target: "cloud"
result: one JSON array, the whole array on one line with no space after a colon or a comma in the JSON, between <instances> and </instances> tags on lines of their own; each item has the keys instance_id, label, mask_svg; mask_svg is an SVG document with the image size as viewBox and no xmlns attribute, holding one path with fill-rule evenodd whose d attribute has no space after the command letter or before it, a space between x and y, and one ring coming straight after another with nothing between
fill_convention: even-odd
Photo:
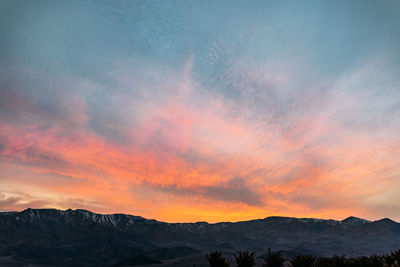
<instances>
[{"instance_id":1,"label":"cloud","mask_svg":"<svg viewBox=\"0 0 400 267\"><path fill-rule=\"evenodd\" d=\"M11 192L4 191L0 191L0 210L5 211L19 211L27 208L31 208L38 207L38 208L47 206L49 203L41 199L35 198L27 194L18 194Z\"/></svg>"},{"instance_id":2,"label":"cloud","mask_svg":"<svg viewBox=\"0 0 400 267\"><path fill-rule=\"evenodd\" d=\"M162 186L145 184L144 187L147 189L163 192L170 194L178 198L181 196L195 196L201 199L205 199L228 202L237 202L245 204L251 206L255 206L259 207L265 205L262 194L258 192L245 183L245 181L241 178L233 178L222 184L206 186L180 187L174 184Z\"/></svg>"},{"instance_id":3,"label":"cloud","mask_svg":"<svg viewBox=\"0 0 400 267\"><path fill-rule=\"evenodd\" d=\"M13 68L4 68L4 72L0 73L0 105L1 103L0 115L1 121L17 127L29 126L33 124L43 128L62 127L64 131L73 130L80 127L84 127L88 120L86 100L83 94L78 90L71 90L71 88L76 88L82 86L72 79L64 76L55 76L36 70L29 68ZM85 80L81 79L78 81L85 84ZM89 87L86 83L85 87Z\"/></svg>"},{"instance_id":4,"label":"cloud","mask_svg":"<svg viewBox=\"0 0 400 267\"><path fill-rule=\"evenodd\" d=\"M91 210L96 209L108 210L103 208L103 203L87 199L79 198L70 198L58 195L58 197L52 196L41 197L35 196L31 194L20 192L12 191L8 191L2 190L0 193L0 211L20 211L29 208L48 208L69 209L67 208L77 209L79 208Z\"/></svg>"}]
</instances>

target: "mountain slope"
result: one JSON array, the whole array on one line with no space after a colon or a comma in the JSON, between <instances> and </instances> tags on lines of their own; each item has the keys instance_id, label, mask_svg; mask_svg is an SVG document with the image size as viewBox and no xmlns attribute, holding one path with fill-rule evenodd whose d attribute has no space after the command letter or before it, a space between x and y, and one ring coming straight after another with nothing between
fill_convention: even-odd
<instances>
[{"instance_id":1,"label":"mountain slope","mask_svg":"<svg viewBox=\"0 0 400 267\"><path fill-rule=\"evenodd\" d=\"M27 209L21 212L8 212L0 213L0 265L4 259L18 263L34 263L42 265L70 265L83 266L88 265L107 266L112 265L121 266L128 261L130 265L144 263L188 261L198 259L202 260L204 253L217 249L229 254L238 249L248 249L261 254L269 247L276 251L282 251L283 255L290 256L300 252L312 253L317 256L330 256L335 254L351 256L384 253L400 248L400 224L387 219L372 222L354 217L350 217L342 221L314 219L304 219L281 217L268 217L264 219L231 223L227 222L210 224L204 222L192 223L165 223L136 216L121 214L103 215L84 210Z\"/></svg>"}]
</instances>

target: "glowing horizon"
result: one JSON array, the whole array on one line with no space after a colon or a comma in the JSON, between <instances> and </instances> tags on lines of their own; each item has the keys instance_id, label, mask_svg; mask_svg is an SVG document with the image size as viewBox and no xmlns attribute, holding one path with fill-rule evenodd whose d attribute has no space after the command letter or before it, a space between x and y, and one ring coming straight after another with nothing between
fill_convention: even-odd
<instances>
[{"instance_id":1,"label":"glowing horizon","mask_svg":"<svg viewBox=\"0 0 400 267\"><path fill-rule=\"evenodd\" d=\"M174 1L82 3L75 1L46 1L19 3L4 1L0 29L5 41L0 48L0 211L21 210L27 208L87 209L98 213L126 213L169 222L206 221L210 222L246 220L276 216L342 219L351 216L374 220L386 217L399 221L400 199L400 62L398 2L390 0L384 4L371 1L324 3L316 1L305 5L276 2L250 4L238 1L228 3Z\"/></svg>"}]
</instances>

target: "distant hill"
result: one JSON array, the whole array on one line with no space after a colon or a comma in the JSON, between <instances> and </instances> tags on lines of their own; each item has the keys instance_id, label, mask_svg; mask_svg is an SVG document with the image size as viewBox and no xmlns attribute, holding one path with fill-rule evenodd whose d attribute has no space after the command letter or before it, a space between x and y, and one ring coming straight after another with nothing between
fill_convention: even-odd
<instances>
[{"instance_id":1,"label":"distant hill","mask_svg":"<svg viewBox=\"0 0 400 267\"><path fill-rule=\"evenodd\" d=\"M269 217L262 219L232 223L226 222L211 224L205 222L189 223L168 223L150 220L137 216L121 214L103 215L84 210L28 209L21 212L0 212L0 265L20 266L30 263L39 265L110 266L130 266L162 263L167 264L181 262L183 266L204 262L204 254L217 249L227 255L232 255L238 249L248 249L256 252L259 257L269 248L275 251L279 251L288 258L298 253L310 253L316 256L326 256L339 255L354 256L386 253L400 248L400 224L389 219L384 219L371 222L360 218L350 217L342 221L315 219L303 219L283 217Z\"/></svg>"}]
</instances>

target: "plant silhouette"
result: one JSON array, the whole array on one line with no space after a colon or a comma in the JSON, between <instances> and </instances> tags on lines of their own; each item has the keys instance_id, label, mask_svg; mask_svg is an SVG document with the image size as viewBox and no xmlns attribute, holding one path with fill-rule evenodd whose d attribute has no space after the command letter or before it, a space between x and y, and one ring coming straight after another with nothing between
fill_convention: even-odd
<instances>
[{"instance_id":1,"label":"plant silhouette","mask_svg":"<svg viewBox=\"0 0 400 267\"><path fill-rule=\"evenodd\" d=\"M355 258L353 258L349 260L350 266L359 267L378 267L385 266L384 262L384 258L380 256L372 255L374 256L363 256Z\"/></svg>"},{"instance_id":2,"label":"plant silhouette","mask_svg":"<svg viewBox=\"0 0 400 267\"><path fill-rule=\"evenodd\" d=\"M391 258L393 261L393 266L400 266L400 249L398 250L396 250L392 252L390 256L391 256Z\"/></svg>"},{"instance_id":3,"label":"plant silhouette","mask_svg":"<svg viewBox=\"0 0 400 267\"><path fill-rule=\"evenodd\" d=\"M255 265L255 254L254 252L250 253L249 251L237 251L235 258L237 265L237 267L251 267Z\"/></svg>"},{"instance_id":4,"label":"plant silhouette","mask_svg":"<svg viewBox=\"0 0 400 267\"><path fill-rule=\"evenodd\" d=\"M230 265L230 261L226 260L222 255L220 252L216 251L214 252L212 252L206 255L206 257L210 265L210 267L229 267Z\"/></svg>"},{"instance_id":5,"label":"plant silhouette","mask_svg":"<svg viewBox=\"0 0 400 267\"><path fill-rule=\"evenodd\" d=\"M336 255L330 258L319 258L315 261L314 266L315 267L345 267L350 266L347 259L343 256L338 256Z\"/></svg>"},{"instance_id":6,"label":"plant silhouette","mask_svg":"<svg viewBox=\"0 0 400 267\"><path fill-rule=\"evenodd\" d=\"M313 265L315 261L315 257L311 255L305 254L300 254L295 257L295 258L290 261L292 266L293 267L309 267L313 266Z\"/></svg>"},{"instance_id":7,"label":"plant silhouette","mask_svg":"<svg viewBox=\"0 0 400 267\"><path fill-rule=\"evenodd\" d=\"M268 252L266 257L264 260L264 262L263 267L280 267L283 265L284 261L284 260L279 253L272 253L270 249L271 248L268 248Z\"/></svg>"},{"instance_id":8,"label":"plant silhouette","mask_svg":"<svg viewBox=\"0 0 400 267\"><path fill-rule=\"evenodd\" d=\"M280 267L284 266L291 267L400 267L400 250L395 250L389 254L381 255L362 256L351 258L347 258L344 256L339 256L335 255L332 257L318 258L316 259L313 255L305 254L299 254L290 261L285 263L285 259L278 253L274 253L268 248L267 255L264 260L263 267ZM235 259L237 267L252 267L256 265L255 260L255 253L247 251L236 251ZM205 255L211 267L228 267L232 264L230 261L225 259L220 252L216 251Z\"/></svg>"}]
</instances>

